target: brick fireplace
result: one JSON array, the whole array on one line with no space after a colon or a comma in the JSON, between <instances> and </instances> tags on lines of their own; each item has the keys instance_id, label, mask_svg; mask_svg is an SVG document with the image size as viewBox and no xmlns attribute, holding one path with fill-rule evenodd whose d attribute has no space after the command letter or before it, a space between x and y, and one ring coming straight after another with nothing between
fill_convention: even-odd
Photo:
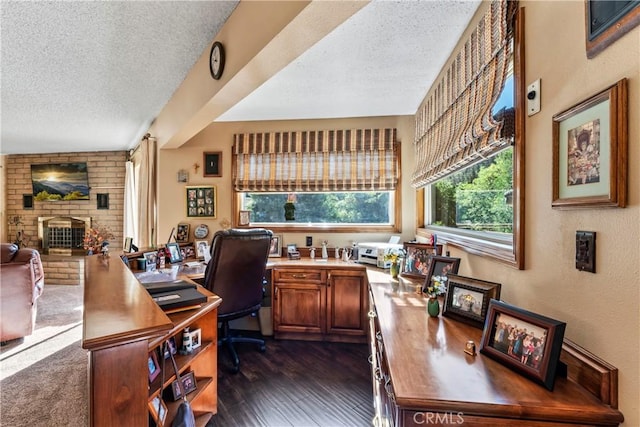
<instances>
[{"instance_id":1,"label":"brick fireplace","mask_svg":"<svg viewBox=\"0 0 640 427\"><path fill-rule=\"evenodd\" d=\"M42 253L49 255L62 255L66 256L75 255L84 255L83 240L85 234L91 226L91 217L38 217L38 239L41 243L42 247Z\"/></svg>"}]
</instances>

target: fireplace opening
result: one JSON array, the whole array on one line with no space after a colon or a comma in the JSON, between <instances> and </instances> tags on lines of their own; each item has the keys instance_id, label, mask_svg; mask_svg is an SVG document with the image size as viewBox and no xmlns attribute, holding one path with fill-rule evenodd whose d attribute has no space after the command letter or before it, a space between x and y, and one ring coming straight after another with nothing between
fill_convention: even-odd
<instances>
[{"instance_id":1,"label":"fireplace opening","mask_svg":"<svg viewBox=\"0 0 640 427\"><path fill-rule=\"evenodd\" d=\"M84 255L85 251L83 248L83 239L91 224L91 217L38 217L38 237L41 244L41 250L43 254L56 255Z\"/></svg>"}]
</instances>

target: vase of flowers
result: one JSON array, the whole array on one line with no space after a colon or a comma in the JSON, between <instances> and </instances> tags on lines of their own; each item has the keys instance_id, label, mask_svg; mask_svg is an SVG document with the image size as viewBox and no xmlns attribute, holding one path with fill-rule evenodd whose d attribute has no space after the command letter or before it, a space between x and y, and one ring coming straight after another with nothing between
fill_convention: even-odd
<instances>
[{"instance_id":1,"label":"vase of flowers","mask_svg":"<svg viewBox=\"0 0 640 427\"><path fill-rule=\"evenodd\" d=\"M113 235L108 228L101 226L96 226L90 228L87 230L83 239L83 247L89 256L90 255L99 253L103 252L103 248L108 246L108 239L112 239Z\"/></svg>"},{"instance_id":2,"label":"vase of flowers","mask_svg":"<svg viewBox=\"0 0 640 427\"><path fill-rule=\"evenodd\" d=\"M390 261L390 274L393 279L397 279L400 272L400 268L401 260L404 258L405 254L403 249L389 249L384 256L384 261Z\"/></svg>"},{"instance_id":3,"label":"vase of flowers","mask_svg":"<svg viewBox=\"0 0 640 427\"><path fill-rule=\"evenodd\" d=\"M446 288L446 284L447 276L431 276L431 285L425 289L425 293L426 293L428 297L427 306L427 311L429 315L433 317L437 317L440 313L440 305L437 297L445 293Z\"/></svg>"}]
</instances>

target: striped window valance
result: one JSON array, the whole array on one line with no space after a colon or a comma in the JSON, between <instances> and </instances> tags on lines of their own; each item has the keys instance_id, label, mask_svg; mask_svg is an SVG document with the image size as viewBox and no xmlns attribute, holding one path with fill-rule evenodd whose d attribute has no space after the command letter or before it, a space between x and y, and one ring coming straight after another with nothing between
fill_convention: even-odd
<instances>
[{"instance_id":1,"label":"striped window valance","mask_svg":"<svg viewBox=\"0 0 640 427\"><path fill-rule=\"evenodd\" d=\"M395 190L398 179L398 169L396 135L396 129L351 129L347 130L331 130L288 132L247 133L234 135L234 187L236 191L245 192L373 191Z\"/></svg>"},{"instance_id":2,"label":"striped window valance","mask_svg":"<svg viewBox=\"0 0 640 427\"><path fill-rule=\"evenodd\" d=\"M512 134L505 137L502 128L504 121L501 117L492 115L492 108L498 99L508 75L512 50L512 18L518 6L517 1L498 0L494 1L446 70L416 113L414 147L416 158L416 166L412 178L412 186L421 187L458 170L482 157L490 156L512 142Z\"/></svg>"}]
</instances>

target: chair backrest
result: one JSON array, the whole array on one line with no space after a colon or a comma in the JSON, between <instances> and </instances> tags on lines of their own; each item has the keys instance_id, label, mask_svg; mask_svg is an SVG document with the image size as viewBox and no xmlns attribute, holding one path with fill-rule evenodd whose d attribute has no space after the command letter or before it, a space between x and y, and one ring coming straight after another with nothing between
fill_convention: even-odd
<instances>
[{"instance_id":1,"label":"chair backrest","mask_svg":"<svg viewBox=\"0 0 640 427\"><path fill-rule=\"evenodd\" d=\"M263 296L263 283L272 235L271 231L264 229L232 229L215 232L211 246L211 259L206 268L203 286L222 298L222 303L218 310L218 317L239 315L238 317L254 312L260 307Z\"/></svg>"}]
</instances>

